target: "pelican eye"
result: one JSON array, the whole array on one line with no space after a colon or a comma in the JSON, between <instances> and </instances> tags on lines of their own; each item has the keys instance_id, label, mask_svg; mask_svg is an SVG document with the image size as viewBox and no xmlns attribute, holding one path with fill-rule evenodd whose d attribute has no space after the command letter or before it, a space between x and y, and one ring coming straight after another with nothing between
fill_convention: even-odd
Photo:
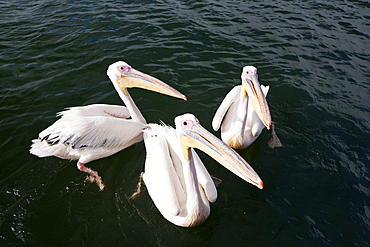
<instances>
[{"instance_id":1,"label":"pelican eye","mask_svg":"<svg viewBox=\"0 0 370 247\"><path fill-rule=\"evenodd\" d=\"M118 69L120 73L124 73L129 71L131 68L132 67L128 66L120 65L122 66L118 66L117 69Z\"/></svg>"},{"instance_id":2,"label":"pelican eye","mask_svg":"<svg viewBox=\"0 0 370 247\"><path fill-rule=\"evenodd\" d=\"M198 123L200 122L195 118L194 121L192 118L191 120L187 119L180 122L179 124L181 124L182 131L191 130L193 127L194 126Z\"/></svg>"}]
</instances>

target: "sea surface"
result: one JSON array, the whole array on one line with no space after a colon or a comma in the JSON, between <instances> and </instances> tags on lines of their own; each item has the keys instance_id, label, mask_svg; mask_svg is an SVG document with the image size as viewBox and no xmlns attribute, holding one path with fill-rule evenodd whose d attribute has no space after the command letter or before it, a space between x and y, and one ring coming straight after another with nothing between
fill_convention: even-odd
<instances>
[{"instance_id":1,"label":"sea surface","mask_svg":"<svg viewBox=\"0 0 370 247\"><path fill-rule=\"evenodd\" d=\"M180 1L176 0L136 1L0 1L0 246L370 246L370 2L361 0L305 1ZM267 145L272 133L266 129L252 146L237 152L257 171L266 186L262 191L237 177L202 152L198 152L209 172L223 181L218 188L218 200L211 205L211 215L202 225L192 228L177 227L163 218L146 192L134 200L129 198L135 190L145 163L145 147L142 141L112 156L91 162L87 165L100 173L107 188L101 192L96 184L85 181L86 175L77 169L75 160L63 160L55 157L39 158L28 153L32 141L40 132L57 120L56 114L66 108L98 103L123 105L106 74L109 65L120 60L125 61L136 69L161 79L187 96L185 101L141 89L130 89L130 94L148 122L157 123L161 121L173 126L173 117L188 112L193 113L208 130L219 137L220 133L212 130L211 123L214 114L225 95L235 86L241 84L240 75L244 65L257 66L260 84L271 86L267 97L276 133L284 146L272 149Z\"/></svg>"}]
</instances>

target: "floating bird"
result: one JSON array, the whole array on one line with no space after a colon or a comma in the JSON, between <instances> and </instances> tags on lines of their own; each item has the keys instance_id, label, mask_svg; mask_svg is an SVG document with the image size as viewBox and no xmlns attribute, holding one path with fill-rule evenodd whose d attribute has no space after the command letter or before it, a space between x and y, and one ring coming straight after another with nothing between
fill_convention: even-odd
<instances>
[{"instance_id":1,"label":"floating bird","mask_svg":"<svg viewBox=\"0 0 370 247\"><path fill-rule=\"evenodd\" d=\"M184 227L190 227L199 225L207 219L210 213L210 207L209 202L214 202L217 198L217 191L214 182L197 154L192 147L200 149L238 176L261 189L263 188L263 183L259 176L247 162L232 149L201 126L197 118L191 114L185 114L175 118L176 129L164 125L148 124L144 132L144 141L147 153L145 164L145 172L141 176L154 203L162 215L169 221L176 225Z\"/></svg>"},{"instance_id":2,"label":"floating bird","mask_svg":"<svg viewBox=\"0 0 370 247\"><path fill-rule=\"evenodd\" d=\"M254 142L261 133L264 128L270 129L272 124L269 107L267 103L266 96L269 90L269 86L260 85L258 80L257 69L253 66L244 66L241 76L242 85L235 86L226 96L216 112L212 122L212 127L217 132L221 124L221 139L228 145L233 148L238 149L246 148ZM271 147L280 147L281 145L280 141L275 133L274 128L272 128L272 138L269 143Z\"/></svg>"},{"instance_id":3,"label":"floating bird","mask_svg":"<svg viewBox=\"0 0 370 247\"><path fill-rule=\"evenodd\" d=\"M40 133L38 139L32 140L33 144L31 146L30 153L40 157L54 156L65 159L78 159L77 166L79 170L88 173L91 179L97 182L102 191L105 187L98 173L85 166L85 164L94 160L106 157L118 152L134 144L143 140L142 130L145 127L146 121L130 96L127 90L128 88L137 87L157 92L186 100L185 96L173 88L161 81L151 76L134 69L125 62L120 61L113 64L108 67L107 74L126 107L122 106L101 104L96 104L79 107L73 107L57 114L62 117L52 125Z\"/></svg>"}]
</instances>

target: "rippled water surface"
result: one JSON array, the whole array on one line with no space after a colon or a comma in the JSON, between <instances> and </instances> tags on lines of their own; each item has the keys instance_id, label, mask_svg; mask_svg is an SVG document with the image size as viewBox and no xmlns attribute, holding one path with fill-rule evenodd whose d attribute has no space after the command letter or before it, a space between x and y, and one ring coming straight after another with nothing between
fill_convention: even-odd
<instances>
[{"instance_id":1,"label":"rippled water surface","mask_svg":"<svg viewBox=\"0 0 370 247\"><path fill-rule=\"evenodd\" d=\"M5 246L213 246L370 246L370 110L370 6L368 1L167 1L103 1L1 1L0 6L0 154L0 245ZM102 193L95 184L85 181L86 175L76 169L76 162L51 157L41 159L28 153L31 141L38 133L56 120L56 113L67 107L96 103L123 104L106 75L107 66L118 60L124 60L136 69L161 79L188 96L188 102L140 89L132 89L130 93L148 122L163 121L171 125L175 116L188 112L195 114L204 127L210 130L212 117L226 93L240 82L241 68L246 65L255 65L258 69L260 83L271 87L267 98L278 135L284 146L270 150L267 143L272 133L265 129L257 141L247 149L237 151L253 166L264 181L265 188L260 190L238 178L206 155L200 154L210 173L224 181L218 188L219 198L211 206L211 214L207 221L195 228L180 228L165 220L159 213L147 193L134 200L129 199L144 168L145 148L141 142L110 157L89 163L102 177L108 187Z\"/></svg>"}]
</instances>

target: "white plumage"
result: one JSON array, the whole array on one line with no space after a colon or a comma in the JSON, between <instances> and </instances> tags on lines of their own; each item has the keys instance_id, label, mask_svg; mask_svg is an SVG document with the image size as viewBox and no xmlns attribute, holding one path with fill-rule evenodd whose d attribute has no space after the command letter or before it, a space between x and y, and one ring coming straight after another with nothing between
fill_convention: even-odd
<instances>
[{"instance_id":1,"label":"white plumage","mask_svg":"<svg viewBox=\"0 0 370 247\"><path fill-rule=\"evenodd\" d=\"M257 69L252 66L245 66L241 75L242 85L235 86L226 96L216 112L212 122L212 127L217 132L221 125L221 139L232 148L239 149L246 148L252 144L258 137L266 126L269 130L272 123L269 108L266 100L266 96L269 90L269 86L260 85L258 81ZM272 146L282 146L273 129L273 142Z\"/></svg>"},{"instance_id":2,"label":"white plumage","mask_svg":"<svg viewBox=\"0 0 370 247\"><path fill-rule=\"evenodd\" d=\"M141 133L145 125L144 123L134 121L127 119L130 115L126 107L121 106L98 104L94 104L86 106L69 108L68 110L58 113L61 118L52 125L39 133L39 138L32 141L31 153L40 157L54 156L66 159L76 159L85 164L99 158L108 156L117 152L143 139Z\"/></svg>"},{"instance_id":3,"label":"white plumage","mask_svg":"<svg viewBox=\"0 0 370 247\"><path fill-rule=\"evenodd\" d=\"M259 118L252 105L248 96L242 96L242 86L238 85L233 88L226 96L219 107L212 122L213 129L217 131L221 125L221 139L230 146L237 149L241 148L245 148L251 145L259 136L265 126ZM265 97L270 87L261 85Z\"/></svg>"},{"instance_id":4,"label":"white plumage","mask_svg":"<svg viewBox=\"0 0 370 247\"><path fill-rule=\"evenodd\" d=\"M192 150L193 162L187 162L182 153L179 136L175 129L168 127L164 127L150 123L148 128L144 133L144 140L147 151L147 156L145 164L145 172L143 175L143 179L147 187L150 196L158 209L165 218L176 225L187 227L199 224L209 217L210 210L209 201L214 202L217 198L217 191L212 179L203 164L194 150ZM189 184L189 175L193 180L193 184Z\"/></svg>"},{"instance_id":5,"label":"white plumage","mask_svg":"<svg viewBox=\"0 0 370 247\"><path fill-rule=\"evenodd\" d=\"M247 181L262 189L263 183L257 174L235 151L231 149L207 131L200 125L198 120L192 114L186 114L175 118L176 130L171 127L162 125L149 124L144 131L144 141L147 152L145 164L145 171L142 175L150 196L161 214L169 221L178 226L189 227L199 225L207 219L210 213L210 207L209 202L214 202L217 198L217 191L213 180L197 154L191 147L196 147L204 151L220 163L233 172Z\"/></svg>"},{"instance_id":6,"label":"white plumage","mask_svg":"<svg viewBox=\"0 0 370 247\"><path fill-rule=\"evenodd\" d=\"M59 113L58 114L61 118L52 125L40 133L38 139L32 140L33 144L31 146L30 153L40 157L54 156L65 159L78 159L77 165L78 169L89 174L98 184L101 190L105 187L98 173L83 165L89 162L109 156L122 150L143 139L142 131L146 123L146 121L128 93L127 88L138 87L158 92L186 100L186 97L165 83L151 76L138 71L134 69L125 62L120 61L113 64L108 67L107 74L114 86L117 92L127 107L121 106L101 104L96 104L79 107L73 107Z\"/></svg>"}]
</instances>

